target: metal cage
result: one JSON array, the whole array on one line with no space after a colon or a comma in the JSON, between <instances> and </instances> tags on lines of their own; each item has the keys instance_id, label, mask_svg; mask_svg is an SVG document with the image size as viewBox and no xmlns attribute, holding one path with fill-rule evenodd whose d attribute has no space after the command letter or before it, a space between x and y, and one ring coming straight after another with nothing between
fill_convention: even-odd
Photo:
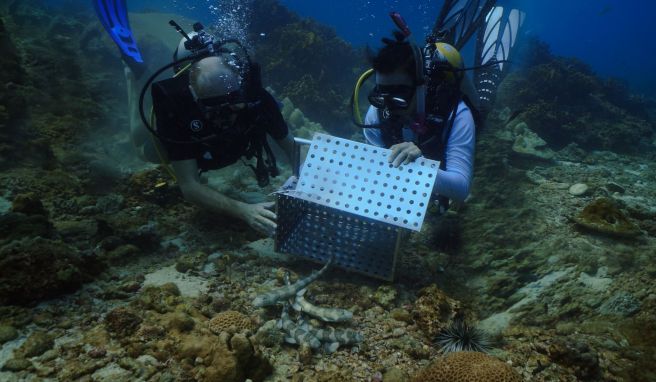
<instances>
[{"instance_id":1,"label":"metal cage","mask_svg":"<svg viewBox=\"0 0 656 382\"><path fill-rule=\"evenodd\" d=\"M421 158L410 164L396 168L387 162L390 150L323 134L315 134L313 141L297 140L297 146L310 145L301 170L300 166L300 147L295 150L295 173L299 177L293 185L288 184L278 193L276 207L278 219L275 241L275 250L324 263L334 254L336 265L347 270L389 281L394 279L401 241L411 229L417 231L421 228L439 166L439 162Z\"/></svg>"}]
</instances>

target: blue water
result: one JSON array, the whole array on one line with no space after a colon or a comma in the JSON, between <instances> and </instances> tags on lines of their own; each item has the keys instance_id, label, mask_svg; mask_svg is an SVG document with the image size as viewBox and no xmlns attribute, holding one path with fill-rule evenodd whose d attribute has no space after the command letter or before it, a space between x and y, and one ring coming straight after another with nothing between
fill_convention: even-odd
<instances>
[{"instance_id":1,"label":"blue water","mask_svg":"<svg viewBox=\"0 0 656 382\"><path fill-rule=\"evenodd\" d=\"M615 76L627 80L636 91L656 95L656 45L653 40L656 35L654 28L656 13L656 1L644 0L554 0L550 1L522 0L507 1L499 0L496 5L519 8L527 13L527 19L523 29L524 33L536 36L548 43L555 54L576 57L591 65L596 72L603 76ZM333 26L341 36L352 43L377 45L380 37L393 29L387 15L391 9L402 13L414 31L429 31L443 2L438 0L416 1L383 0L367 1L332 0L328 2L320 2L304 0L283 0L282 2L303 15L311 17Z\"/></svg>"},{"instance_id":2,"label":"blue water","mask_svg":"<svg viewBox=\"0 0 656 382\"><path fill-rule=\"evenodd\" d=\"M656 34L653 29L656 12L656 1L646 0L556 0L548 1L526 0L498 0L497 5L519 8L528 13L522 34L536 36L549 44L555 54L579 58L590 65L599 75L617 77L627 81L635 92L656 96L656 45L652 40ZM443 0L406 1L396 0L334 0L326 1L294 0L280 0L285 5L303 16L310 17L333 27L341 37L355 45L378 46L381 37L389 35L393 27L388 15L392 9L401 12L413 31L417 40L422 40L426 33L431 30ZM173 1L136 0L130 2L130 8L135 11L144 8L166 10L184 13L207 23L212 22L207 11L213 1L202 0L190 1Z\"/></svg>"}]
</instances>

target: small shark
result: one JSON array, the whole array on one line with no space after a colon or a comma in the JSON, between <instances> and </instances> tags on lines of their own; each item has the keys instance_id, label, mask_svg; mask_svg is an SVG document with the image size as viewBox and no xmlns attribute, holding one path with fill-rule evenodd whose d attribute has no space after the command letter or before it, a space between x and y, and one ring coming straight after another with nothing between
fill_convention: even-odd
<instances>
[{"instance_id":1,"label":"small shark","mask_svg":"<svg viewBox=\"0 0 656 382\"><path fill-rule=\"evenodd\" d=\"M306 278L299 280L293 284L274 289L258 296L254 299L252 303L254 307L259 307L273 305L279 301L288 299L293 296L323 275L332 264L334 259L334 254L330 259L318 272L314 272Z\"/></svg>"},{"instance_id":2,"label":"small shark","mask_svg":"<svg viewBox=\"0 0 656 382\"><path fill-rule=\"evenodd\" d=\"M301 317L298 322L294 322L289 315L289 304L285 304L280 320L278 322L278 327L284 331L286 335L284 340L288 343L308 346L314 350L320 349L329 354L335 352L340 346L359 343L364 340L364 336L360 333L350 329L341 330L332 328L320 329L314 328Z\"/></svg>"},{"instance_id":3,"label":"small shark","mask_svg":"<svg viewBox=\"0 0 656 382\"><path fill-rule=\"evenodd\" d=\"M284 329L287 335L284 341L294 344L306 344L315 350L320 347L325 353L330 354L334 352L342 345L354 344L362 342L364 338L362 334L351 329L341 330L337 330L333 328L321 329L314 328L301 316L296 324L289 317L288 308L298 303L300 309L295 309L315 316L322 320L335 322L340 321L344 321L352 318L352 312L342 309L336 309L317 307L306 301L302 296L306 290L305 288L297 293L296 297L291 299L284 306L282 316L278 323L279 328ZM287 286L292 286L288 271L284 276L284 281Z\"/></svg>"},{"instance_id":4,"label":"small shark","mask_svg":"<svg viewBox=\"0 0 656 382\"><path fill-rule=\"evenodd\" d=\"M351 320L353 316L352 312L345 309L337 308L331 308L321 307L314 305L305 299L303 296L308 289L304 288L297 293L293 301L290 299L293 309L297 311L302 312L317 318L325 322L342 322Z\"/></svg>"},{"instance_id":5,"label":"small shark","mask_svg":"<svg viewBox=\"0 0 656 382\"><path fill-rule=\"evenodd\" d=\"M314 350L318 349L322 346L322 342L310 331L308 327L302 327L296 324L290 317L288 312L289 304L285 304L280 320L278 322L278 328L284 330L286 335L285 340L286 342L299 345L306 344Z\"/></svg>"},{"instance_id":6,"label":"small shark","mask_svg":"<svg viewBox=\"0 0 656 382\"><path fill-rule=\"evenodd\" d=\"M298 327L308 331L310 333L316 338L324 344L324 352L331 353L337 350L339 346L356 344L363 342L364 338L363 334L351 329L335 329L331 327L319 329L316 329L311 326L302 318L298 321Z\"/></svg>"},{"instance_id":7,"label":"small shark","mask_svg":"<svg viewBox=\"0 0 656 382\"><path fill-rule=\"evenodd\" d=\"M308 314L317 318L325 322L340 322L347 321L352 319L352 312L344 309L319 307L309 302L303 297L308 288L304 288L296 293L295 297L290 298L289 302L294 310ZM285 272L284 277L284 281L287 286L291 285L289 274L289 272Z\"/></svg>"}]
</instances>

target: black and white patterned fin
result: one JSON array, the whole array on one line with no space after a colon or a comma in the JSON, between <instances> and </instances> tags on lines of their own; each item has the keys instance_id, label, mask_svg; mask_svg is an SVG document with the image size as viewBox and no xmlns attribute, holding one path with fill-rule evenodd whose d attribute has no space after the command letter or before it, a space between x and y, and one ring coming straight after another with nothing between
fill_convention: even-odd
<instances>
[{"instance_id":1,"label":"black and white patterned fin","mask_svg":"<svg viewBox=\"0 0 656 382\"><path fill-rule=\"evenodd\" d=\"M494 6L496 0L446 0L439 15L433 30L433 36L436 40L448 43L454 46L459 50L463 47L478 29L487 14Z\"/></svg>"},{"instance_id":2,"label":"black and white patterned fin","mask_svg":"<svg viewBox=\"0 0 656 382\"><path fill-rule=\"evenodd\" d=\"M507 72L509 65L506 61L510 59L512 51L519 37L519 33L526 16L525 12L515 9L506 10L502 7L493 7L486 16L485 23L480 26L478 33L476 49L476 59L475 66L490 65L474 70L474 84L477 91L480 110L484 115L490 110L496 97L496 91L499 84Z\"/></svg>"}]
</instances>

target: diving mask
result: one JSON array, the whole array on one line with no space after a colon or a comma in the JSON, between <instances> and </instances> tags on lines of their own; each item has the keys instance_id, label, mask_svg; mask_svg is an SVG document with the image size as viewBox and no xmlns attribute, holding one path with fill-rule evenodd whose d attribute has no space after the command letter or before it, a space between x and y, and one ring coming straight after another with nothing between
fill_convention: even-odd
<instances>
[{"instance_id":1,"label":"diving mask","mask_svg":"<svg viewBox=\"0 0 656 382\"><path fill-rule=\"evenodd\" d=\"M224 95L212 97L202 98L196 97L194 92L190 86L196 102L200 109L207 118L214 117L225 117L235 113L237 113L245 109L251 105L247 101L242 91L241 90L237 90Z\"/></svg>"},{"instance_id":2,"label":"diving mask","mask_svg":"<svg viewBox=\"0 0 656 382\"><path fill-rule=\"evenodd\" d=\"M407 85L377 85L370 93L368 97L370 104L379 109L383 109L389 111L407 110L409 108L416 91L415 87Z\"/></svg>"}]
</instances>

